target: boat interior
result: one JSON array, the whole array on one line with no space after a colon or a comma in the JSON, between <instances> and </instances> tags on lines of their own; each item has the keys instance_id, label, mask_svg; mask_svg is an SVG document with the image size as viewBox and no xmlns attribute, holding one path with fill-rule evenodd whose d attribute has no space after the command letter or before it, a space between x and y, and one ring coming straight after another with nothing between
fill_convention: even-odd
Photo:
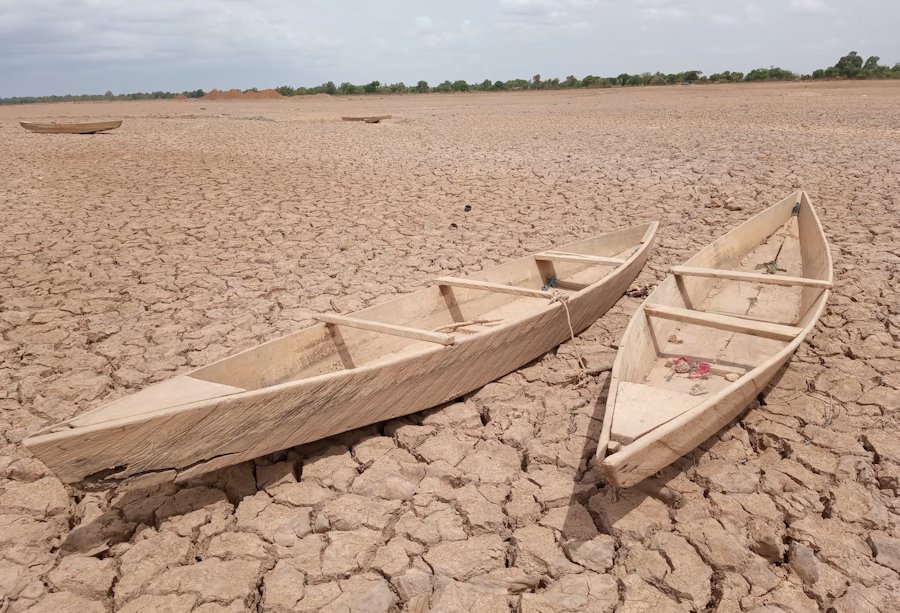
<instances>
[{"instance_id":1,"label":"boat interior","mask_svg":"<svg viewBox=\"0 0 900 613\"><path fill-rule=\"evenodd\" d=\"M648 298L644 306L644 317L634 319L621 343L629 350L619 369L611 432L612 441L625 445L673 418L701 404L777 354L799 335L814 316L823 293L831 287L831 264L823 234L805 193L798 192L705 248L682 266L673 267L671 274Z\"/></svg>"},{"instance_id":2,"label":"boat interior","mask_svg":"<svg viewBox=\"0 0 900 613\"><path fill-rule=\"evenodd\" d=\"M547 308L554 289L572 295L602 280L627 261L654 233L657 224L653 222L572 243L555 249L531 255L464 277L438 277L431 287L345 316L336 314L311 314L316 324L127 396L67 422L63 427L80 427L115 419L355 368L375 365L404 357L442 349L465 340L467 336L488 332L495 327L532 316Z\"/></svg>"}]
</instances>

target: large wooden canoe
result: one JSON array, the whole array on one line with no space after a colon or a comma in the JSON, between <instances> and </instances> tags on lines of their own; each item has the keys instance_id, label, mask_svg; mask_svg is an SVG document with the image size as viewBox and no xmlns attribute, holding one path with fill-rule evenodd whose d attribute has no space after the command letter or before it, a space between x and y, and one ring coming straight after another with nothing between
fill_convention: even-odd
<instances>
[{"instance_id":1,"label":"large wooden canoe","mask_svg":"<svg viewBox=\"0 0 900 613\"><path fill-rule=\"evenodd\" d=\"M799 191L730 231L671 272L634 314L624 334L613 368L597 459L609 483L626 487L641 481L695 448L733 419L759 394L808 334L822 314L832 286L832 261L824 232L806 193Z\"/></svg>"},{"instance_id":2,"label":"large wooden canoe","mask_svg":"<svg viewBox=\"0 0 900 613\"><path fill-rule=\"evenodd\" d=\"M28 131L40 133L90 134L115 129L121 126L122 120L115 121L80 123L38 123L20 122L20 125Z\"/></svg>"},{"instance_id":3,"label":"large wooden canoe","mask_svg":"<svg viewBox=\"0 0 900 613\"><path fill-rule=\"evenodd\" d=\"M31 451L65 482L99 483L141 477L141 482L189 479L198 474L359 427L422 410L459 397L528 363L571 336L564 307L544 285L554 276L558 290L566 296L574 332L584 330L620 298L647 261L658 225L653 222L569 244L557 250L538 253L464 278L440 277L432 287L346 316L320 313L312 326L161 383L44 430L24 441ZM453 323L488 320L486 323L454 327Z\"/></svg>"}]
</instances>

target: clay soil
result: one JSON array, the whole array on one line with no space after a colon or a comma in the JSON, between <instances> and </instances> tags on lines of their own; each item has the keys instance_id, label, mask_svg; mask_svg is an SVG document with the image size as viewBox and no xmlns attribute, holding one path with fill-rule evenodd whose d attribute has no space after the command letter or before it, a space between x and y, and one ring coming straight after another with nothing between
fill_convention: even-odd
<instances>
[{"instance_id":1,"label":"clay soil","mask_svg":"<svg viewBox=\"0 0 900 613\"><path fill-rule=\"evenodd\" d=\"M0 595L4 611L540 611L900 611L900 223L900 83L747 85L562 92L222 101L173 101L0 107ZM571 344L452 404L225 469L185 485L137 491L77 492L64 486L19 443L31 431L159 380L306 325L303 309L351 311L424 286L437 274L468 273L541 248L650 220L661 221L659 246L635 285L652 284L710 240L799 187L808 190L831 241L837 284L825 316L769 391L741 417L688 456L636 489L615 491L589 465L600 429L608 372L583 389L573 387ZM610 363L627 320L641 299L626 297L580 338L593 366ZM121 129L94 136L30 134L17 120L125 119ZM341 115L394 115L382 124L340 122Z\"/></svg>"}]
</instances>

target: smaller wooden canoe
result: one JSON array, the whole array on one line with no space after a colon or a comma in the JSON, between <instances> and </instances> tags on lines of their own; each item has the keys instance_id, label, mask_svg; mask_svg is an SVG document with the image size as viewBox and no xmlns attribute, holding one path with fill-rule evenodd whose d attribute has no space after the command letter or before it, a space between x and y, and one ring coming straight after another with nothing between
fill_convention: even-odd
<instances>
[{"instance_id":1,"label":"smaller wooden canoe","mask_svg":"<svg viewBox=\"0 0 900 613\"><path fill-rule=\"evenodd\" d=\"M28 131L39 133L70 134L92 134L115 129L121 126L122 122L120 119L115 121L75 123L40 123L20 122L20 125Z\"/></svg>"},{"instance_id":2,"label":"smaller wooden canoe","mask_svg":"<svg viewBox=\"0 0 900 613\"><path fill-rule=\"evenodd\" d=\"M378 123L384 120L391 119L393 115L383 115L381 116L342 116L342 121L359 121L367 123Z\"/></svg>"},{"instance_id":3,"label":"smaller wooden canoe","mask_svg":"<svg viewBox=\"0 0 900 613\"><path fill-rule=\"evenodd\" d=\"M820 222L805 192L799 191L753 217L698 252L683 265L673 267L669 276L651 293L635 313L624 333L613 368L597 456L601 472L611 484L622 487L634 485L697 447L740 414L788 360L820 318L832 288L832 260Z\"/></svg>"}]
</instances>

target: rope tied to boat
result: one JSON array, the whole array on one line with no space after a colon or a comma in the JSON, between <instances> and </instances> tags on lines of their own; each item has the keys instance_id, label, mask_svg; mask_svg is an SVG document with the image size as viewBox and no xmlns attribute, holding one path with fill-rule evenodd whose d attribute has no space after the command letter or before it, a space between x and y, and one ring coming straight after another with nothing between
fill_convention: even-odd
<instances>
[{"instance_id":1,"label":"rope tied to boat","mask_svg":"<svg viewBox=\"0 0 900 613\"><path fill-rule=\"evenodd\" d=\"M570 336L575 352L576 358L580 371L579 378L582 379L592 374L583 357L577 342L571 320L571 316L568 303L569 296L558 289L552 289L549 301L551 305L558 302L562 305L566 316Z\"/></svg>"}]
</instances>

